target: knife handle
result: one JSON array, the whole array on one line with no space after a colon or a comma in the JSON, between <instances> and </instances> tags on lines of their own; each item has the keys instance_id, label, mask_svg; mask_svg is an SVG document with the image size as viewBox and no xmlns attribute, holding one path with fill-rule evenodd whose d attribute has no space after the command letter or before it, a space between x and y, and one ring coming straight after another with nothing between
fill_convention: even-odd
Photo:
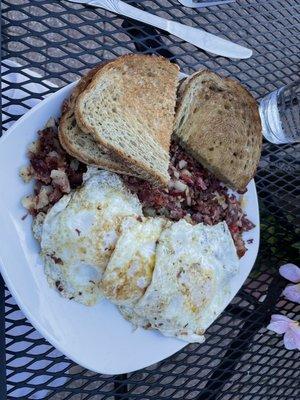
<instances>
[{"instance_id":1,"label":"knife handle","mask_svg":"<svg viewBox=\"0 0 300 400\"><path fill-rule=\"evenodd\" d=\"M160 29L168 31L169 21L161 17L152 14L130 5L120 0L97 0L90 3L91 4L96 5L100 7L121 15L134 19L139 21L156 27Z\"/></svg>"}]
</instances>

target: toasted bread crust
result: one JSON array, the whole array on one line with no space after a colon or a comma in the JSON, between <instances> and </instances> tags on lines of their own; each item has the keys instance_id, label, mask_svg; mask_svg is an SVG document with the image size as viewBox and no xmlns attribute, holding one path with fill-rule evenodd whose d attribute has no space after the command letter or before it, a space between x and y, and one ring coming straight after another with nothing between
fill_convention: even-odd
<instances>
[{"instance_id":1,"label":"toasted bread crust","mask_svg":"<svg viewBox=\"0 0 300 400\"><path fill-rule=\"evenodd\" d=\"M155 119L161 123L160 129L154 132L153 136L144 140L152 140L160 151L161 155L160 159L165 161L166 166L164 174L159 168L149 168L148 164L143 162L141 159L137 160L122 149L116 147L113 142L105 138L89 123L84 112L84 102L96 88L98 82L104 74L109 74L122 68L127 64L135 62L141 64L155 61L153 65L157 68L163 68L169 72L164 76L168 81L165 85L170 91L165 95L170 99L175 96L171 89L174 85L174 74L177 77L179 69L176 65L170 63L162 57L143 55L136 55L132 54L123 56L105 65L104 68L97 72L93 79L87 87L78 97L75 108L75 116L78 124L83 131L91 133L100 146L113 153L126 165L130 165L132 169L139 172L143 178L155 183L166 186L169 179L167 171L167 166L169 158L169 148L175 110L166 116L166 112L162 106L160 111L155 110ZM140 94L141 88L133 83L130 87L126 86L127 93L125 106L131 104L132 109L135 106L139 107L137 100ZM150 108L146 106L145 115L146 119L153 120L153 112L151 116ZM151 93L153 101L155 102L154 93ZM134 69L130 69L130 73L134 73Z\"/></svg>"},{"instance_id":2,"label":"toasted bread crust","mask_svg":"<svg viewBox=\"0 0 300 400\"><path fill-rule=\"evenodd\" d=\"M244 190L248 183L255 174L261 153L262 135L260 118L256 101L248 91L237 82L229 78L223 78L208 70L200 70L183 81L178 91L177 107L175 121L175 136L183 146L201 163L223 181L231 187L238 190Z\"/></svg>"},{"instance_id":3,"label":"toasted bread crust","mask_svg":"<svg viewBox=\"0 0 300 400\"><path fill-rule=\"evenodd\" d=\"M68 101L60 120L58 136L62 146L69 154L86 164L95 166L110 170L117 173L138 176L134 171L117 160L114 160L113 156L110 155L99 147L96 151L95 155L91 154L88 150L83 148L79 152L78 146L74 145L68 133L69 128L73 119L76 124L74 113L74 109L78 95L84 90L91 81L96 73L108 62L104 62L89 71L86 75L81 78L72 93ZM97 144L89 134L82 132L82 139L86 138L89 142L93 141L93 145L97 147Z\"/></svg>"}]
</instances>

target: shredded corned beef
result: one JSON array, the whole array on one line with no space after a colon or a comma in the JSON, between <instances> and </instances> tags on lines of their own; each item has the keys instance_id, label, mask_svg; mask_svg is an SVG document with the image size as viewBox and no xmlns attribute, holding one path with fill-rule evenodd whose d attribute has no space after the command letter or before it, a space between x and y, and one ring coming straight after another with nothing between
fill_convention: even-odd
<instances>
[{"instance_id":1,"label":"shredded corned beef","mask_svg":"<svg viewBox=\"0 0 300 400\"><path fill-rule=\"evenodd\" d=\"M169 171L171 180L167 189L155 188L149 183L134 177L124 176L124 181L132 192L136 193L143 206L144 214L150 216L161 215L175 221L184 218L192 223L202 222L208 225L214 225L221 221L226 221L232 235L239 257L243 256L247 250L241 234L253 228L253 223L248 220L242 209L240 202L234 194L229 194L227 188L211 173L204 168L189 155L177 143L172 143L170 151L170 164ZM30 165L21 171L21 175L26 182L31 178L35 179L34 195L23 198L23 204L29 211L34 216L41 212L47 212L62 196L82 184L82 175L86 170L86 166L65 152L59 142L56 122L52 121L46 128L38 132L38 140L30 146L28 153Z\"/></svg>"},{"instance_id":2,"label":"shredded corned beef","mask_svg":"<svg viewBox=\"0 0 300 400\"><path fill-rule=\"evenodd\" d=\"M211 173L203 167L190 156L176 143L172 143L170 151L170 164L169 171L171 178L168 189L154 188L148 182L132 177L126 177L124 178L131 190L136 193L143 205L144 213L151 216L156 215L161 215L176 221L182 218L184 218L191 222L197 223L202 222L208 225L214 225L221 221L226 221L231 233L237 249L237 252L240 257L245 254L246 248L241 236L242 233L251 229L254 227L253 223L247 219L241 207L241 204L234 194L228 194L228 189Z\"/></svg>"},{"instance_id":3,"label":"shredded corned beef","mask_svg":"<svg viewBox=\"0 0 300 400\"><path fill-rule=\"evenodd\" d=\"M28 157L30 162L29 166L22 169L20 174L26 182L33 178L35 182L34 194L23 198L22 203L28 210L31 215L36 215L40 212L46 212L65 194L69 193L71 189L78 187L82 182L82 175L86 170L86 166L67 154L60 144L58 137L58 131L56 122L52 119L44 129L38 132L38 140L29 146L28 153Z\"/></svg>"}]
</instances>

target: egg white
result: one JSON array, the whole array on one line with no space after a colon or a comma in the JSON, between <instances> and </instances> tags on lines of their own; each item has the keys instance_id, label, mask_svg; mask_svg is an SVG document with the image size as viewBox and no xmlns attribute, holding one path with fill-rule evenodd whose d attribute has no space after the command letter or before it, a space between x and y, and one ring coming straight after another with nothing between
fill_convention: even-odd
<instances>
[{"instance_id":1,"label":"egg white","mask_svg":"<svg viewBox=\"0 0 300 400\"><path fill-rule=\"evenodd\" d=\"M137 197L129 192L118 175L107 171L93 171L93 173L85 176L85 181L82 187L59 200L50 210L46 216L42 226L41 239L41 255L44 261L46 275L50 284L55 287L64 296L87 305L95 304L102 296L100 285L101 278L115 246L119 233L119 227L124 217L132 215L142 215L141 205Z\"/></svg>"},{"instance_id":2,"label":"egg white","mask_svg":"<svg viewBox=\"0 0 300 400\"><path fill-rule=\"evenodd\" d=\"M155 253L157 242L161 232L167 221L161 218L126 217L123 222L120 229L121 233L116 245L115 249L104 273L102 283L102 288L105 296L115 304L124 305L133 305L143 294L150 283L155 262Z\"/></svg>"},{"instance_id":3,"label":"egg white","mask_svg":"<svg viewBox=\"0 0 300 400\"><path fill-rule=\"evenodd\" d=\"M174 336L189 342L203 342L205 331L223 309L226 302L230 295L229 282L238 268L239 262L234 244L227 226L224 222L214 226L192 225L182 220L164 229L160 237L156 252L156 261L151 283L144 294L134 307L120 307L121 313L135 325L150 328L157 329L166 336Z\"/></svg>"}]
</instances>

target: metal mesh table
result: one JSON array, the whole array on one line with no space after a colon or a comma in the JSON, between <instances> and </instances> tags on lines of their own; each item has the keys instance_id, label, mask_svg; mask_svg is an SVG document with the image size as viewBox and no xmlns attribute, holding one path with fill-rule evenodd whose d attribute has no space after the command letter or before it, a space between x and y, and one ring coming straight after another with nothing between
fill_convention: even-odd
<instances>
[{"instance_id":1,"label":"metal mesh table","mask_svg":"<svg viewBox=\"0 0 300 400\"><path fill-rule=\"evenodd\" d=\"M267 400L295 400L300 398L300 359L299 352L284 350L282 338L265 329L272 313L281 312L299 320L300 307L283 299L280 294L286 283L278 274L278 266L287 261L297 263L299 251L299 205L296 200L299 195L299 182L297 175L299 164L299 147L290 145L273 145L265 142L256 180L260 203L261 221L261 242L259 256L251 275L232 303L208 331L206 343L199 345L190 345L166 360L141 371L119 376L104 376L83 369L55 351L34 329L21 313L2 281L0 292L1 386L0 399L108 399L128 399ZM187 24L200 27L254 49L254 56L249 60L235 61L219 57L214 57L170 35L99 9L87 8L64 1L26 0L4 0L2 4L3 28L3 63L15 61L3 74L3 82L8 84L3 91L3 104L4 128L19 117L9 111L13 104L21 116L30 106L32 99L40 99L64 85L76 79L96 63L130 52L158 53L178 62L183 72L190 73L204 66L224 75L233 75L250 89L256 98L299 78L300 44L300 0L241 0L233 4L197 10L183 7L175 0L141 0L134 3L142 8L167 18L173 18ZM8 75L18 71L22 77L18 82L11 83ZM40 93L31 92L28 82L36 82L40 88ZM12 95L13 89L20 89L18 99ZM37 73L33 76L28 74L25 67ZM7 385L3 382L6 374Z\"/></svg>"}]
</instances>

